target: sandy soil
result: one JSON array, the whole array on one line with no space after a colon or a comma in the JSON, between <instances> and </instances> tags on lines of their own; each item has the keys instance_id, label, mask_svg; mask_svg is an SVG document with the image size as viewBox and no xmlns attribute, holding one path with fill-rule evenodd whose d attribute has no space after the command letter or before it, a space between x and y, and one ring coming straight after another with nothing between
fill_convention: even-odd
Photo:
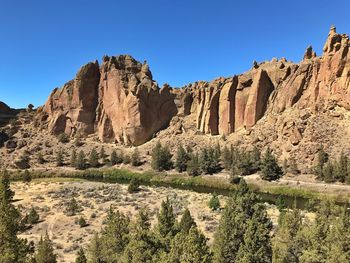
<instances>
[{"instance_id":1,"label":"sandy soil","mask_svg":"<svg viewBox=\"0 0 350 263\"><path fill-rule=\"evenodd\" d=\"M58 262L74 262L77 248L81 246L86 247L91 237L103 227L103 221L110 207L117 209L131 216L135 214L140 208L147 208L150 212L154 223L161 201L168 196L173 201L175 213L180 217L183 210L188 207L195 219L200 229L204 232L211 242L215 230L218 224L220 213L211 211L207 205L211 195L182 190L176 190L162 187L154 188L142 186L140 192L132 194L128 194L126 185L100 183L98 182L76 181L70 182L46 180L34 181L28 185L19 182L13 183L12 188L16 193L15 197L17 206L23 207L23 212L34 206L39 213L42 221L30 229L21 234L21 236L33 241L37 242L40 238L47 231L50 237L53 241L58 254ZM83 208L82 212L74 216L66 216L63 212L65 208L65 201L69 200L73 195L76 198ZM82 215L87 221L89 225L81 229L74 221ZM275 220L277 219L276 211L271 211ZM222 205L225 201L225 197L221 197Z\"/></svg>"}]
</instances>

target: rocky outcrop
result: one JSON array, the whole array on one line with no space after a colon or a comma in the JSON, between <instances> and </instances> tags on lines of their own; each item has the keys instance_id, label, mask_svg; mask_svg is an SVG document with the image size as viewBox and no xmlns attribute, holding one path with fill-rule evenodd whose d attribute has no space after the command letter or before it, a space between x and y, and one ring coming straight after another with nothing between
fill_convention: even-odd
<instances>
[{"instance_id":1,"label":"rocky outcrop","mask_svg":"<svg viewBox=\"0 0 350 263\"><path fill-rule=\"evenodd\" d=\"M141 64L128 55L114 57L104 57L101 68L97 62L87 64L80 69L74 80L68 82L60 89L55 89L50 96L43 108L39 109L41 121L47 121L48 129L56 134L63 133L70 135L77 133L88 134L97 133L101 141L108 142L116 142L129 145L138 145L147 141L159 130L166 127L172 117L178 112L174 102L174 96L171 92L171 88L166 84L161 90L153 80L147 63Z\"/></svg>"},{"instance_id":2,"label":"rocky outcrop","mask_svg":"<svg viewBox=\"0 0 350 263\"><path fill-rule=\"evenodd\" d=\"M47 121L49 130L55 133L64 132L68 134L79 132L86 134L96 133L103 142L115 142L128 145L139 145L150 139L160 130L167 127L173 117L177 115L177 123L181 123L180 119L189 116L194 120L196 129L201 133L214 135L223 134L228 135L243 129L249 130L265 116L274 116L273 119L292 108L307 109L314 113L321 111L335 105L350 109L350 73L349 36L342 34L337 34L336 29L332 26L325 44L322 56L317 57L311 46L307 48L302 61L298 64L290 62L283 58L260 63L254 61L252 68L243 74L227 78L218 78L210 82L199 81L178 89L172 89L168 84L160 89L154 80L147 63L141 63L127 55L112 57L105 56L100 67L97 62L88 64L81 68L75 78L60 89L55 89L42 109L38 110L41 114L41 120ZM283 130L283 134L290 134L292 145L297 145L302 139L302 132L293 124L288 123ZM179 131L184 131L180 126Z\"/></svg>"}]
</instances>

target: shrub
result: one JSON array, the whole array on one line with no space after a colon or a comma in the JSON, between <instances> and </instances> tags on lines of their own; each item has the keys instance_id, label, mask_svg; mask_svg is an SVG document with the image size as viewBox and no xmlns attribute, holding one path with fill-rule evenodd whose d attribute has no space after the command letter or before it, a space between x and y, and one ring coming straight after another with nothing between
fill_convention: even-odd
<instances>
[{"instance_id":1,"label":"shrub","mask_svg":"<svg viewBox=\"0 0 350 263\"><path fill-rule=\"evenodd\" d=\"M190 159L189 160L187 164L187 171L188 175L193 176L198 176L200 174L200 170L199 161L198 153L194 154L195 153L191 153L189 156Z\"/></svg>"},{"instance_id":2,"label":"shrub","mask_svg":"<svg viewBox=\"0 0 350 263\"><path fill-rule=\"evenodd\" d=\"M85 219L83 219L85 218L81 216L78 220L78 223L81 228L86 227L88 225Z\"/></svg>"},{"instance_id":3,"label":"shrub","mask_svg":"<svg viewBox=\"0 0 350 263\"><path fill-rule=\"evenodd\" d=\"M33 224L37 224L39 222L40 218L39 214L37 212L34 207L32 207L28 215L27 219L27 223L33 225Z\"/></svg>"},{"instance_id":4,"label":"shrub","mask_svg":"<svg viewBox=\"0 0 350 263\"><path fill-rule=\"evenodd\" d=\"M59 149L56 156L56 164L58 167L63 166L64 162L63 164L63 150L61 149Z\"/></svg>"},{"instance_id":5,"label":"shrub","mask_svg":"<svg viewBox=\"0 0 350 263\"><path fill-rule=\"evenodd\" d=\"M159 142L158 142L152 151L152 162L151 164L153 169L157 171L169 170L172 169L173 165L172 159L171 161L172 156L168 147L162 147L161 143Z\"/></svg>"},{"instance_id":6,"label":"shrub","mask_svg":"<svg viewBox=\"0 0 350 263\"><path fill-rule=\"evenodd\" d=\"M264 157L262 161L262 165L261 169L262 175L261 174L262 179L270 181L277 180L283 175L283 172L280 166L279 166L275 157L272 153L272 151L268 148L265 153Z\"/></svg>"},{"instance_id":7,"label":"shrub","mask_svg":"<svg viewBox=\"0 0 350 263\"><path fill-rule=\"evenodd\" d=\"M220 202L219 198L216 193L213 193L211 198L208 204L209 208L211 208L213 211L216 210L220 209Z\"/></svg>"},{"instance_id":8,"label":"shrub","mask_svg":"<svg viewBox=\"0 0 350 263\"><path fill-rule=\"evenodd\" d=\"M69 142L69 138L67 134L66 133L62 133L58 135L58 141L61 143L67 143Z\"/></svg>"},{"instance_id":9,"label":"shrub","mask_svg":"<svg viewBox=\"0 0 350 263\"><path fill-rule=\"evenodd\" d=\"M132 166L140 166L142 164L141 161L139 152L137 148L135 148L131 156L131 162Z\"/></svg>"},{"instance_id":10,"label":"shrub","mask_svg":"<svg viewBox=\"0 0 350 263\"><path fill-rule=\"evenodd\" d=\"M77 213L83 210L82 209L78 202L77 202L75 198L71 198L66 204L66 206L65 211L64 211L67 216L73 216L77 214L75 213Z\"/></svg>"},{"instance_id":11,"label":"shrub","mask_svg":"<svg viewBox=\"0 0 350 263\"><path fill-rule=\"evenodd\" d=\"M131 193L138 192L139 190L140 185L138 180L135 178L133 178L130 182L128 188L128 192Z\"/></svg>"},{"instance_id":12,"label":"shrub","mask_svg":"<svg viewBox=\"0 0 350 263\"><path fill-rule=\"evenodd\" d=\"M28 183L31 182L32 178L30 173L27 169L23 172L23 176L22 179L24 183Z\"/></svg>"},{"instance_id":13,"label":"shrub","mask_svg":"<svg viewBox=\"0 0 350 263\"><path fill-rule=\"evenodd\" d=\"M92 149L92 151L90 153L89 159L89 163L91 167L96 168L99 166L99 157L97 152L96 149Z\"/></svg>"}]
</instances>

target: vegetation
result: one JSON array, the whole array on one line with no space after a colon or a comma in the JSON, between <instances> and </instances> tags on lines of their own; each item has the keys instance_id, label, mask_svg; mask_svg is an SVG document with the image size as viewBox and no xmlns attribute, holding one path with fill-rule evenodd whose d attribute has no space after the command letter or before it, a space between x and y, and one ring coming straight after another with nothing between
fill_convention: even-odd
<instances>
[{"instance_id":1,"label":"vegetation","mask_svg":"<svg viewBox=\"0 0 350 263\"><path fill-rule=\"evenodd\" d=\"M220 159L220 150L217 148L210 147L202 149L202 150L199 156L199 163L201 172L205 174L214 174L220 171L221 170Z\"/></svg>"},{"instance_id":2,"label":"vegetation","mask_svg":"<svg viewBox=\"0 0 350 263\"><path fill-rule=\"evenodd\" d=\"M131 156L131 162L132 166L140 166L142 164L141 159L139 152L137 148L135 148Z\"/></svg>"},{"instance_id":3,"label":"vegetation","mask_svg":"<svg viewBox=\"0 0 350 263\"><path fill-rule=\"evenodd\" d=\"M279 166L276 158L272 153L272 152L269 147L266 151L262 160L261 167L261 175L262 179L269 181L278 180L283 174L282 168Z\"/></svg>"},{"instance_id":4,"label":"vegetation","mask_svg":"<svg viewBox=\"0 0 350 263\"><path fill-rule=\"evenodd\" d=\"M26 219L28 220L26 220L28 224L33 225L39 223L40 217L35 208L33 207L32 207Z\"/></svg>"},{"instance_id":5,"label":"vegetation","mask_svg":"<svg viewBox=\"0 0 350 263\"><path fill-rule=\"evenodd\" d=\"M78 222L79 226L82 228L87 226L88 225L84 217L80 216L82 217L79 217Z\"/></svg>"},{"instance_id":6,"label":"vegetation","mask_svg":"<svg viewBox=\"0 0 350 263\"><path fill-rule=\"evenodd\" d=\"M189 156L189 161L187 163L187 168L186 168L188 175L192 176L196 176L200 175L200 169L199 158L198 153L190 153Z\"/></svg>"},{"instance_id":7,"label":"vegetation","mask_svg":"<svg viewBox=\"0 0 350 263\"><path fill-rule=\"evenodd\" d=\"M81 150L78 155L77 157L76 166L75 164L76 169L81 170L85 169L86 168L86 164L85 155L83 151Z\"/></svg>"},{"instance_id":8,"label":"vegetation","mask_svg":"<svg viewBox=\"0 0 350 263\"><path fill-rule=\"evenodd\" d=\"M158 142L152 151L152 161L151 165L154 170L158 171L169 170L173 168L172 156L168 147L163 147L160 142Z\"/></svg>"},{"instance_id":9,"label":"vegetation","mask_svg":"<svg viewBox=\"0 0 350 263\"><path fill-rule=\"evenodd\" d=\"M66 133L62 133L58 135L58 141L61 143L67 143L69 142L69 138L67 134Z\"/></svg>"},{"instance_id":10,"label":"vegetation","mask_svg":"<svg viewBox=\"0 0 350 263\"><path fill-rule=\"evenodd\" d=\"M23 173L23 177L22 179L24 183L30 183L32 179L31 176L30 172L26 169Z\"/></svg>"},{"instance_id":11,"label":"vegetation","mask_svg":"<svg viewBox=\"0 0 350 263\"><path fill-rule=\"evenodd\" d=\"M87 263L87 258L86 256L83 248L80 248L77 253L77 257L76 258L75 263Z\"/></svg>"},{"instance_id":12,"label":"vegetation","mask_svg":"<svg viewBox=\"0 0 350 263\"><path fill-rule=\"evenodd\" d=\"M131 180L128 187L128 192L131 193L138 192L140 190L139 186L140 188L140 184L138 180L134 178L134 179Z\"/></svg>"},{"instance_id":13,"label":"vegetation","mask_svg":"<svg viewBox=\"0 0 350 263\"><path fill-rule=\"evenodd\" d=\"M76 150L73 148L71 155L70 164L72 167L77 167L77 157Z\"/></svg>"},{"instance_id":14,"label":"vegetation","mask_svg":"<svg viewBox=\"0 0 350 263\"><path fill-rule=\"evenodd\" d=\"M63 150L61 148L57 151L56 156L56 166L60 167L64 165L63 154Z\"/></svg>"},{"instance_id":15,"label":"vegetation","mask_svg":"<svg viewBox=\"0 0 350 263\"><path fill-rule=\"evenodd\" d=\"M218 195L215 193L213 193L211 198L208 204L209 208L213 210L217 210L220 209L220 201Z\"/></svg>"},{"instance_id":16,"label":"vegetation","mask_svg":"<svg viewBox=\"0 0 350 263\"><path fill-rule=\"evenodd\" d=\"M54 252L54 248L53 247L52 242L49 238L48 234L47 232L43 239L43 237L41 237L40 242L39 240L37 251L34 257L35 263L56 263L57 261L57 256Z\"/></svg>"},{"instance_id":17,"label":"vegetation","mask_svg":"<svg viewBox=\"0 0 350 263\"><path fill-rule=\"evenodd\" d=\"M69 216L73 216L77 214L79 212L83 210L75 198L73 197L66 203L65 214Z\"/></svg>"},{"instance_id":18,"label":"vegetation","mask_svg":"<svg viewBox=\"0 0 350 263\"><path fill-rule=\"evenodd\" d=\"M188 163L190 159L188 152L186 152L185 148L180 144L177 150L176 156L175 167L177 171L181 173L181 172L185 172L187 169Z\"/></svg>"},{"instance_id":19,"label":"vegetation","mask_svg":"<svg viewBox=\"0 0 350 263\"><path fill-rule=\"evenodd\" d=\"M90 153L89 160L89 165L94 168L97 168L99 165L99 157L97 152L96 149L92 149Z\"/></svg>"}]
</instances>

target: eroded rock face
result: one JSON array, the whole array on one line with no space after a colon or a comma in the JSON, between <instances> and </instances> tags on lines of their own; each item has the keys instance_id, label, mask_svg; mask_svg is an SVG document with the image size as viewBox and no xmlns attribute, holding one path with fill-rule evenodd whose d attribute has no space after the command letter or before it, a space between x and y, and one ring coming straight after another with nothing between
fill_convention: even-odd
<instances>
[{"instance_id":1,"label":"eroded rock face","mask_svg":"<svg viewBox=\"0 0 350 263\"><path fill-rule=\"evenodd\" d=\"M153 80L147 63L141 64L128 55L115 57L104 57L100 68L98 62L89 63L81 68L74 79L65 84L63 88L54 90L41 111L41 120L47 120L49 130L56 134L63 133L71 135L77 132L85 134L97 133L101 141L108 142L117 142L129 145L139 145L150 139L154 134L167 125L172 117L178 112L174 100L174 96L171 92L171 88L166 84L161 90Z\"/></svg>"},{"instance_id":2,"label":"eroded rock face","mask_svg":"<svg viewBox=\"0 0 350 263\"><path fill-rule=\"evenodd\" d=\"M55 133L63 132L73 134L78 131L87 134L96 133L103 142L116 142L129 145L139 145L149 140L160 130L167 127L173 117L184 118L190 115L195 121L195 128L202 133L214 135L221 134L228 135L243 129L250 129L265 116L273 116L279 124L278 116L292 108L307 109L313 114L335 105L350 109L350 73L349 36L337 33L333 26L330 31L321 57L317 57L311 46L307 48L302 61L298 64L290 62L283 58L261 63L254 62L252 68L243 74L228 78L218 78L210 82L199 81L178 89L173 89L167 84L161 90L154 80L147 64L138 62L130 56L104 57L100 67L97 62L85 65L78 73L75 79L69 82L61 89L55 89L42 109L37 110L41 113L41 121L48 121L48 128ZM303 139L300 129L293 125L282 130L291 137L291 145L297 145Z\"/></svg>"}]
</instances>

